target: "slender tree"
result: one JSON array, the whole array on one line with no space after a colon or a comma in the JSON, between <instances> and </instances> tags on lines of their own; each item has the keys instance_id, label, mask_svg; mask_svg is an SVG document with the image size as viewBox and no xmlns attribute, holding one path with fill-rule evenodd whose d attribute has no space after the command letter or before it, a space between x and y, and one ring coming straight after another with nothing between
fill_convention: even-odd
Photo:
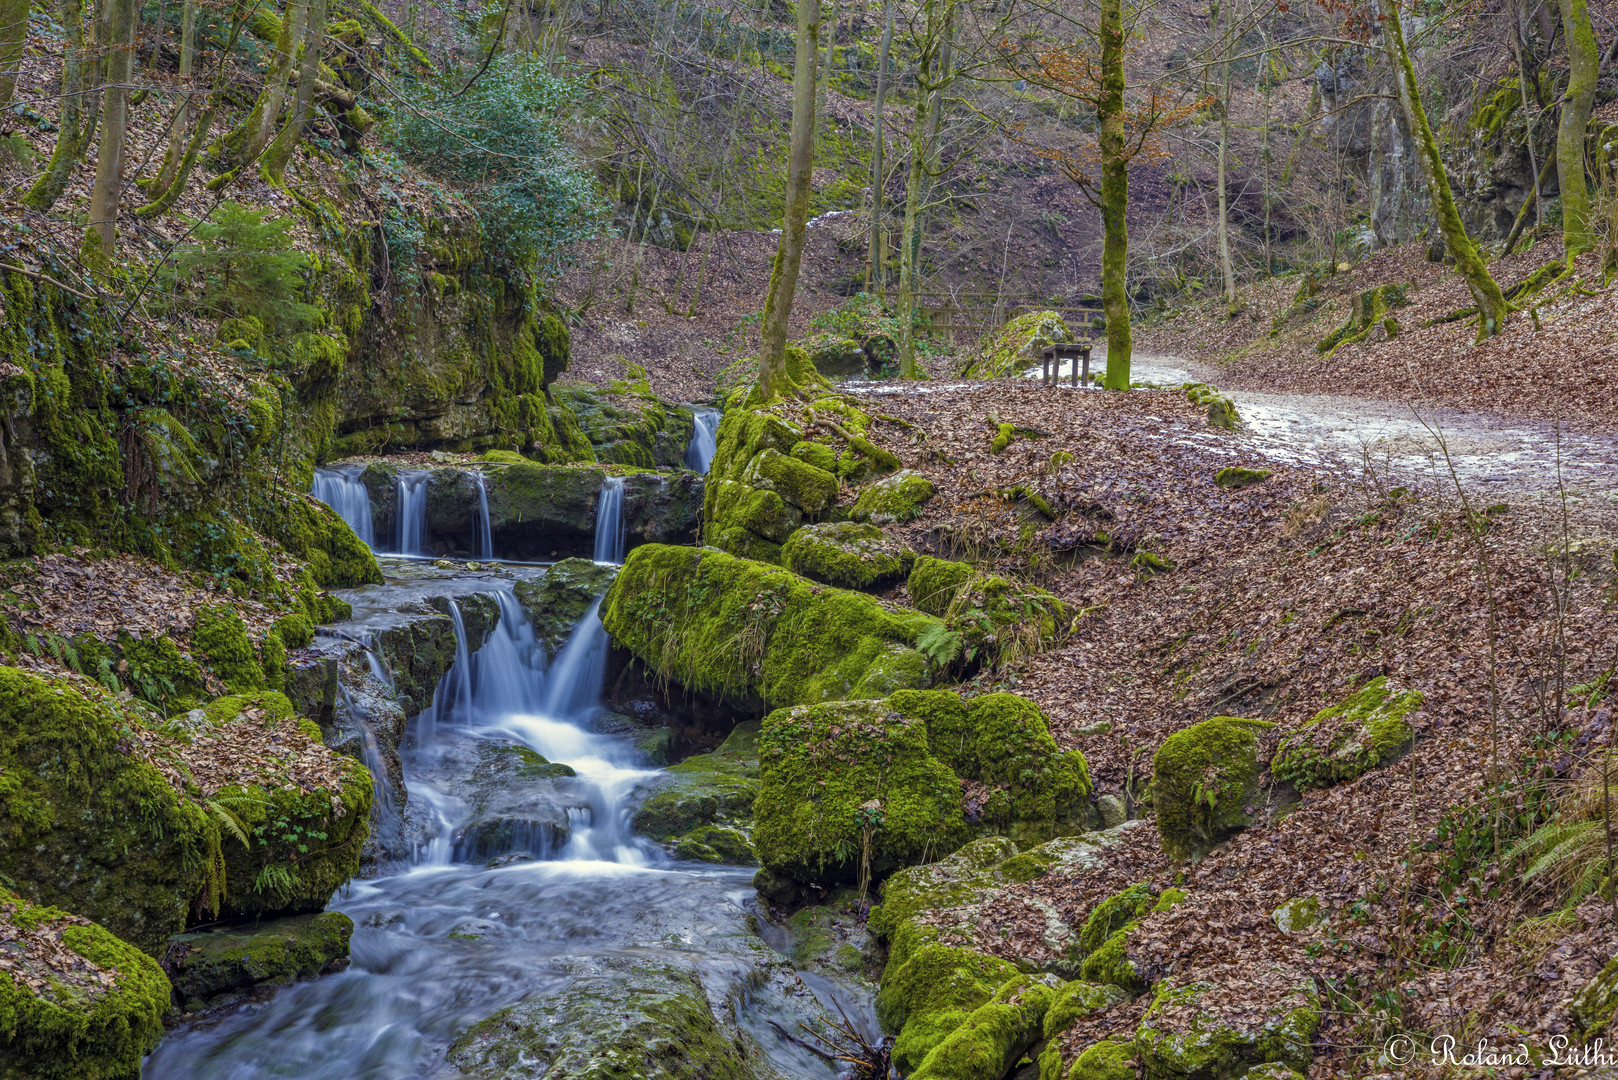
<instances>
[{"instance_id":1,"label":"slender tree","mask_svg":"<svg viewBox=\"0 0 1618 1080\"><path fill-rule=\"evenodd\" d=\"M790 386L791 380L786 370L786 345L789 322L803 250L812 177L819 28L819 0L798 0L796 52L793 85L793 104L784 212L778 250L773 263L763 314L762 337L758 381L754 392L760 400L766 400Z\"/></svg>"},{"instance_id":2,"label":"slender tree","mask_svg":"<svg viewBox=\"0 0 1618 1080\"><path fill-rule=\"evenodd\" d=\"M1595 247L1595 237L1590 224L1590 202L1585 173L1585 140L1600 67L1600 57L1590 18L1586 0L1560 0L1562 21L1566 36L1569 65L1569 81L1563 97L1556 149L1559 188L1563 211L1563 235L1568 262Z\"/></svg>"},{"instance_id":3,"label":"slender tree","mask_svg":"<svg viewBox=\"0 0 1618 1080\"><path fill-rule=\"evenodd\" d=\"M106 258L114 254L118 210L122 185L129 101L134 64L134 47L139 8L138 0L109 0L103 40L107 51L102 99L101 135L89 210L89 222L86 239Z\"/></svg>"},{"instance_id":4,"label":"slender tree","mask_svg":"<svg viewBox=\"0 0 1618 1080\"><path fill-rule=\"evenodd\" d=\"M207 188L219 191L234 182L241 169L256 160L277 133L284 107L289 78L303 35L309 0L289 0L277 39L275 50L262 88L246 121L229 135L231 167L208 182Z\"/></svg>"},{"instance_id":5,"label":"slender tree","mask_svg":"<svg viewBox=\"0 0 1618 1080\"><path fill-rule=\"evenodd\" d=\"M27 32L30 0L0 0L0 109L9 105L14 93Z\"/></svg>"},{"instance_id":6,"label":"slender tree","mask_svg":"<svg viewBox=\"0 0 1618 1080\"><path fill-rule=\"evenodd\" d=\"M1215 36L1219 60L1217 67L1219 86L1216 103L1218 114L1217 183L1217 234L1221 266L1223 274L1227 312L1234 314L1238 307L1237 287L1229 234L1228 177L1232 67L1228 59L1230 42L1221 25L1222 6L1216 1L1210 4L1209 16L1210 28Z\"/></svg>"},{"instance_id":7,"label":"slender tree","mask_svg":"<svg viewBox=\"0 0 1618 1080\"><path fill-rule=\"evenodd\" d=\"M178 173L185 154L186 138L191 126L191 113L195 95L194 88L188 87L171 124L165 154L156 178L147 185L148 190L158 193L166 191ZM196 0L184 0L178 71L182 81L189 83L193 75L195 44Z\"/></svg>"},{"instance_id":8,"label":"slender tree","mask_svg":"<svg viewBox=\"0 0 1618 1080\"><path fill-rule=\"evenodd\" d=\"M22 201L30 208L41 211L48 210L67 186L73 169L82 158L88 143L93 122L84 102L87 77L92 65L86 54L85 29L82 0L61 0L60 16L67 37L62 73L57 136L49 162Z\"/></svg>"},{"instance_id":9,"label":"slender tree","mask_svg":"<svg viewBox=\"0 0 1618 1080\"><path fill-rule=\"evenodd\" d=\"M867 292L874 290L879 294L885 293L885 276L882 262L885 252L881 251L881 225L884 213L884 112L888 80L888 70L894 22L894 0L884 0L884 29L879 50L877 82L873 114L872 171L872 207L867 274Z\"/></svg>"},{"instance_id":10,"label":"slender tree","mask_svg":"<svg viewBox=\"0 0 1618 1080\"><path fill-rule=\"evenodd\" d=\"M285 169L306 125L319 75L321 46L325 30L327 0L308 0L305 32L303 36L303 55L292 113L264 156L263 173L266 181L279 185L283 182Z\"/></svg>"},{"instance_id":11,"label":"slender tree","mask_svg":"<svg viewBox=\"0 0 1618 1080\"><path fill-rule=\"evenodd\" d=\"M917 70L917 95L916 118L911 128L905 206L901 243L898 313L900 322L900 378L915 379L920 373L915 362L914 320L914 293L923 189L932 163L942 106L942 92L954 76L950 69L950 39L954 24L955 4L950 0L923 0L922 16L924 27Z\"/></svg>"},{"instance_id":12,"label":"slender tree","mask_svg":"<svg viewBox=\"0 0 1618 1080\"><path fill-rule=\"evenodd\" d=\"M1422 105L1420 93L1403 32L1397 0L1376 0L1384 46L1397 86L1398 98L1427 181L1435 212L1448 249L1473 298L1478 314L1478 341L1499 333L1506 325L1509 307L1476 247L1471 240L1460 217L1435 138Z\"/></svg>"}]
</instances>

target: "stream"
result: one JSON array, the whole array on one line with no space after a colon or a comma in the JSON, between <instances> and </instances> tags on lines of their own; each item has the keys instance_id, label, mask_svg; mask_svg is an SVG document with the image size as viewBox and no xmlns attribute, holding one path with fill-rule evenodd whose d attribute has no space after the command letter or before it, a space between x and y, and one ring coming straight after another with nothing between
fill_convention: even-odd
<instances>
[{"instance_id":1,"label":"stream","mask_svg":"<svg viewBox=\"0 0 1618 1080\"><path fill-rule=\"evenodd\" d=\"M432 588L449 597L461 647L428 708L414 718L400 752L408 795L403 808L382 807L376 827L401 832L410 855L368 880L355 879L328 905L354 919L350 967L174 1030L147 1060L145 1076L167 1080L295 1077L304 1080L395 1080L465 1076L447 1057L451 1044L466 1028L514 1003L560 995L582 982L632 998L648 965L694 974L722 1026L746 1035L753 1052L784 1077L824 1080L842 1075L798 1040L782 1037L841 1009L868 1038L880 1038L870 990L794 971L781 952L792 943L784 927L770 925L752 886L753 869L677 861L629 829L631 813L657 771L630 737L596 729L609 640L593 605L550 662L513 593L512 580L544 569L515 564L494 571L458 571ZM324 631L364 642L378 621L423 595L408 571L423 564L396 557L381 560L388 583L342 594L355 605L355 619ZM490 764L524 747L572 768L573 776L508 777L491 789L476 782ZM500 620L478 651L467 654L456 595L495 593ZM341 474L322 469L315 489L345 516L361 511ZM619 514L603 505L596 554L620 561L623 542ZM385 681L389 675L373 652L372 674ZM397 548L410 552L420 540L406 533Z\"/></svg>"}]
</instances>

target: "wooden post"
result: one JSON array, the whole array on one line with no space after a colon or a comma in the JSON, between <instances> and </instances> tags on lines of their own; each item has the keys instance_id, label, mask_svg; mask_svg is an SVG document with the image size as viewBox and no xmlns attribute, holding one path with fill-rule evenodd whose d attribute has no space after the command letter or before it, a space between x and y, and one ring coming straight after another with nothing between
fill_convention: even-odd
<instances>
[{"instance_id":1,"label":"wooden post","mask_svg":"<svg viewBox=\"0 0 1618 1080\"><path fill-rule=\"evenodd\" d=\"M1091 348L1088 344L1082 347L1083 387L1088 388L1090 378L1089 369Z\"/></svg>"},{"instance_id":2,"label":"wooden post","mask_svg":"<svg viewBox=\"0 0 1618 1080\"><path fill-rule=\"evenodd\" d=\"M1052 349L1047 349L1042 352L1042 385L1048 386L1051 382L1051 371Z\"/></svg>"}]
</instances>

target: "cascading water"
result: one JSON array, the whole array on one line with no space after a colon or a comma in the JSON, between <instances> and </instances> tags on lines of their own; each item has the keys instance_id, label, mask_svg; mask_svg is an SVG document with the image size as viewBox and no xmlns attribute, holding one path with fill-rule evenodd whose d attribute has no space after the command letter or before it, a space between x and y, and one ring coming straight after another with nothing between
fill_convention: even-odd
<instances>
[{"instance_id":1,"label":"cascading water","mask_svg":"<svg viewBox=\"0 0 1618 1080\"><path fill-rule=\"evenodd\" d=\"M425 472L400 475L397 481L396 536L395 553L403 555L426 555L426 493L429 476Z\"/></svg>"},{"instance_id":2,"label":"cascading water","mask_svg":"<svg viewBox=\"0 0 1618 1080\"><path fill-rule=\"evenodd\" d=\"M692 436L686 450L684 460L686 467L701 474L706 474L716 450L716 437L721 415L719 410L700 408L694 411L695 424Z\"/></svg>"},{"instance_id":3,"label":"cascading water","mask_svg":"<svg viewBox=\"0 0 1618 1080\"><path fill-rule=\"evenodd\" d=\"M468 653L460 607L450 608L461 648L402 756L408 791L406 822L421 837L414 860L387 877L353 882L330 902L355 920L349 969L279 989L269 999L170 1034L147 1061L146 1075L171 1080L233 1080L458 1077L445 1052L465 1028L520 1000L564 993L578 972L652 961L684 967L731 1002L727 1012L785 1077L832 1080L837 1070L780 1032L797 1031L811 1008L785 961L770 969L760 961L750 869L675 862L628 829L634 788L655 773L629 736L594 731L609 643L595 604L550 663L509 583L493 583L501 617L478 650ZM488 764L533 751L576 772L507 773L499 785L476 786ZM850 1016L870 1013L869 993L845 1001Z\"/></svg>"},{"instance_id":4,"label":"cascading water","mask_svg":"<svg viewBox=\"0 0 1618 1080\"><path fill-rule=\"evenodd\" d=\"M597 562L621 564L624 557L624 519L623 515L624 481L622 477L604 477L598 500L593 559Z\"/></svg>"},{"instance_id":5,"label":"cascading water","mask_svg":"<svg viewBox=\"0 0 1618 1080\"><path fill-rule=\"evenodd\" d=\"M478 498L479 545L475 557L486 561L494 559L492 536L492 527L488 504L486 481L482 472L477 470L474 474Z\"/></svg>"},{"instance_id":6,"label":"cascading water","mask_svg":"<svg viewBox=\"0 0 1618 1080\"><path fill-rule=\"evenodd\" d=\"M368 546L374 547L373 523L369 491L359 478L364 470L364 466L347 466L339 468L319 468L315 470L312 495L333 509Z\"/></svg>"}]
</instances>

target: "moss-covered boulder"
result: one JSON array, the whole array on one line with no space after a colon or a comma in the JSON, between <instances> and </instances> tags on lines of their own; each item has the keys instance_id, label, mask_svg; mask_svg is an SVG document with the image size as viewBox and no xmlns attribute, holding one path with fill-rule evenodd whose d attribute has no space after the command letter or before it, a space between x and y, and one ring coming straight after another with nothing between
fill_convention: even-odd
<instances>
[{"instance_id":1,"label":"moss-covered boulder","mask_svg":"<svg viewBox=\"0 0 1618 1080\"><path fill-rule=\"evenodd\" d=\"M553 389L555 399L572 413L580 431L592 446L596 461L648 468L675 468L681 465L694 428L694 413L691 407L663 401L633 385L624 384L623 392L611 394L583 385L558 386Z\"/></svg>"},{"instance_id":2,"label":"moss-covered boulder","mask_svg":"<svg viewBox=\"0 0 1618 1080\"><path fill-rule=\"evenodd\" d=\"M1043 350L1050 345L1074 340L1066 324L1058 312L1046 310L1025 313L1012 319L999 331L980 357L967 366L964 374L969 378L989 379L1016 376L1026 369L1041 363Z\"/></svg>"},{"instance_id":3,"label":"moss-covered boulder","mask_svg":"<svg viewBox=\"0 0 1618 1080\"><path fill-rule=\"evenodd\" d=\"M930 1051L911 1075L914 1080L1002 1080L1033 1044L1040 1039L1044 1019L1055 995L1049 986L1023 975L1007 980L988 1001L971 1012L966 1019Z\"/></svg>"},{"instance_id":4,"label":"moss-covered boulder","mask_svg":"<svg viewBox=\"0 0 1618 1080\"><path fill-rule=\"evenodd\" d=\"M1219 1080L1240 1076L1255 1064L1278 1063L1303 1073L1313 1057L1312 1042L1321 1022L1321 1005L1312 979L1306 973L1275 970L1249 984L1237 1000L1215 993L1215 985L1171 975L1157 985L1152 1003L1136 1031L1135 1050L1144 1075L1152 1080Z\"/></svg>"},{"instance_id":5,"label":"moss-covered boulder","mask_svg":"<svg viewBox=\"0 0 1618 1080\"><path fill-rule=\"evenodd\" d=\"M602 618L615 643L633 652L650 670L703 693L772 707L841 699L882 697L897 689L927 686L938 670L916 647L919 636L940 623L926 614L891 608L864 594L824 587L781 568L707 549L646 545L632 550L602 605Z\"/></svg>"},{"instance_id":6,"label":"moss-covered boulder","mask_svg":"<svg viewBox=\"0 0 1618 1080\"><path fill-rule=\"evenodd\" d=\"M470 1027L451 1045L449 1062L472 1080L510 1080L514 1077L589 1077L595 1080L757 1080L756 1053L717 1019L700 980L689 970L651 960L624 959L604 961L599 971L573 977L559 993L535 995Z\"/></svg>"},{"instance_id":7,"label":"moss-covered boulder","mask_svg":"<svg viewBox=\"0 0 1618 1080\"><path fill-rule=\"evenodd\" d=\"M1272 474L1271 470L1250 468L1238 466L1228 466L1215 471L1214 479L1217 486L1229 489L1241 489L1261 483Z\"/></svg>"},{"instance_id":8,"label":"moss-covered boulder","mask_svg":"<svg viewBox=\"0 0 1618 1080\"><path fill-rule=\"evenodd\" d=\"M1093 909L1080 933L1071 957L1080 961L1079 972L1081 978L1089 982L1117 987L1130 995L1142 994L1150 988L1150 982L1128 954L1129 940L1147 915L1168 910L1185 898L1184 890L1169 888L1158 894L1144 884L1138 884L1110 897Z\"/></svg>"},{"instance_id":9,"label":"moss-covered boulder","mask_svg":"<svg viewBox=\"0 0 1618 1080\"><path fill-rule=\"evenodd\" d=\"M1261 733L1276 727L1272 722L1232 717L1215 717L1171 735L1159 748L1153 760L1152 800L1163 849L1172 859L1196 861L1222 841L1256 822L1267 801L1261 783L1263 772L1259 751Z\"/></svg>"},{"instance_id":10,"label":"moss-covered boulder","mask_svg":"<svg viewBox=\"0 0 1618 1080\"><path fill-rule=\"evenodd\" d=\"M907 581L907 590L916 608L943 618L951 631L960 635L959 653L969 663L982 659L1002 664L1039 651L1058 638L1067 626L1067 610L1060 600L1045 590L1021 585L998 575L979 573L967 564L927 556L917 557Z\"/></svg>"},{"instance_id":11,"label":"moss-covered boulder","mask_svg":"<svg viewBox=\"0 0 1618 1080\"><path fill-rule=\"evenodd\" d=\"M881 965L879 955L866 919L860 914L861 902L855 890L849 889L835 895L825 903L806 906L794 912L785 922L788 939L784 951L796 970L812 972L874 989Z\"/></svg>"},{"instance_id":12,"label":"moss-covered boulder","mask_svg":"<svg viewBox=\"0 0 1618 1080\"><path fill-rule=\"evenodd\" d=\"M382 584L383 578L371 549L334 510L310 496L288 496L283 515L269 517L267 526L283 547L304 561L314 582L322 588L352 588L370 584Z\"/></svg>"},{"instance_id":13,"label":"moss-covered boulder","mask_svg":"<svg viewBox=\"0 0 1618 1080\"><path fill-rule=\"evenodd\" d=\"M810 362L820 374L832 379L846 378L865 373L868 369L868 358L859 341L853 338L830 333L814 334L799 343L808 355Z\"/></svg>"},{"instance_id":14,"label":"moss-covered boulder","mask_svg":"<svg viewBox=\"0 0 1618 1080\"><path fill-rule=\"evenodd\" d=\"M1072 1077L1082 1080L1136 1080L1135 1069L1122 1066L1133 1057L1132 1045L1127 1040L1110 1040L1069 1048L1062 1037L1080 1019L1105 1010L1129 997L1114 986L1071 981L1058 988L1044 1019L1044 1047L1038 1056L1037 1063L1040 1080L1067 1080ZM1064 1056L1064 1050L1078 1050Z\"/></svg>"},{"instance_id":15,"label":"moss-covered boulder","mask_svg":"<svg viewBox=\"0 0 1618 1080\"><path fill-rule=\"evenodd\" d=\"M587 553L593 549L596 509L604 473L599 468L521 464L487 468L485 481L491 531L497 551L509 557L545 557L554 551L565 555Z\"/></svg>"},{"instance_id":16,"label":"moss-covered boulder","mask_svg":"<svg viewBox=\"0 0 1618 1080\"><path fill-rule=\"evenodd\" d=\"M1208 421L1211 425L1229 430L1235 430L1241 426L1241 419L1234 403L1228 396L1219 392L1217 388L1207 384L1194 382L1184 384L1184 390L1187 400L1193 404L1206 405Z\"/></svg>"},{"instance_id":17,"label":"moss-covered boulder","mask_svg":"<svg viewBox=\"0 0 1618 1080\"><path fill-rule=\"evenodd\" d=\"M874 481L862 488L849 512L852 520L879 525L899 524L913 520L920 515L922 507L934 495L934 487L931 481L921 473L906 469Z\"/></svg>"},{"instance_id":18,"label":"moss-covered boulder","mask_svg":"<svg viewBox=\"0 0 1618 1080\"><path fill-rule=\"evenodd\" d=\"M197 1011L239 999L260 988L280 986L334 969L347 960L353 921L341 912L331 911L278 919L243 926L224 926L174 937L162 960L183 1009Z\"/></svg>"},{"instance_id":19,"label":"moss-covered boulder","mask_svg":"<svg viewBox=\"0 0 1618 1080\"><path fill-rule=\"evenodd\" d=\"M162 1016L170 1009L170 981L153 959L100 926L54 907L37 906L0 887L0 952L7 961L0 975L0 1077L34 1080L139 1080L142 1059L163 1034Z\"/></svg>"},{"instance_id":20,"label":"moss-covered boulder","mask_svg":"<svg viewBox=\"0 0 1618 1080\"><path fill-rule=\"evenodd\" d=\"M764 869L774 876L805 882L838 882L856 880L863 867L878 878L934 854L951 852L972 836L994 831L1028 843L1088 829L1090 780L1082 754L1057 749L1043 716L1031 702L1006 693L965 701L948 691L901 691L882 701L850 701L778 710L765 718L761 735L760 791L754 806L754 842Z\"/></svg>"},{"instance_id":21,"label":"moss-covered boulder","mask_svg":"<svg viewBox=\"0 0 1618 1080\"><path fill-rule=\"evenodd\" d=\"M1618 1012L1618 957L1614 957L1584 986L1577 992L1567 1008L1579 1039L1587 1041L1605 1032Z\"/></svg>"},{"instance_id":22,"label":"moss-covered boulder","mask_svg":"<svg viewBox=\"0 0 1618 1080\"><path fill-rule=\"evenodd\" d=\"M749 839L753 824L753 803L759 788L758 723L740 723L715 752L692 755L659 773L648 785L652 792L635 813L632 827L650 838L669 845L675 855L700 861L746 864L755 861Z\"/></svg>"},{"instance_id":23,"label":"moss-covered boulder","mask_svg":"<svg viewBox=\"0 0 1618 1080\"><path fill-rule=\"evenodd\" d=\"M550 656L554 657L590 606L606 592L617 572L617 567L600 565L589 559L572 557L553 564L543 575L518 581L514 587L515 596L522 605L538 638Z\"/></svg>"},{"instance_id":24,"label":"moss-covered boulder","mask_svg":"<svg viewBox=\"0 0 1618 1080\"><path fill-rule=\"evenodd\" d=\"M1302 789L1325 787L1355 778L1397 756L1412 741L1413 733L1407 717L1421 706L1424 696L1417 690L1402 690L1389 685L1386 676L1378 676L1337 704L1317 713L1311 720L1279 742L1271 767L1272 773Z\"/></svg>"},{"instance_id":25,"label":"moss-covered boulder","mask_svg":"<svg viewBox=\"0 0 1618 1080\"><path fill-rule=\"evenodd\" d=\"M1010 981L1024 977L1012 963L968 949L928 944L907 957L901 965L890 962L884 973L877 1001L878 1018L885 1030L896 1035L892 1061L903 1071L915 1070L932 1051Z\"/></svg>"},{"instance_id":26,"label":"moss-covered boulder","mask_svg":"<svg viewBox=\"0 0 1618 1080\"><path fill-rule=\"evenodd\" d=\"M912 557L904 547L891 540L877 526L847 522L806 525L791 534L781 551L781 564L791 571L820 582L842 588L881 592L904 579Z\"/></svg>"}]
</instances>

